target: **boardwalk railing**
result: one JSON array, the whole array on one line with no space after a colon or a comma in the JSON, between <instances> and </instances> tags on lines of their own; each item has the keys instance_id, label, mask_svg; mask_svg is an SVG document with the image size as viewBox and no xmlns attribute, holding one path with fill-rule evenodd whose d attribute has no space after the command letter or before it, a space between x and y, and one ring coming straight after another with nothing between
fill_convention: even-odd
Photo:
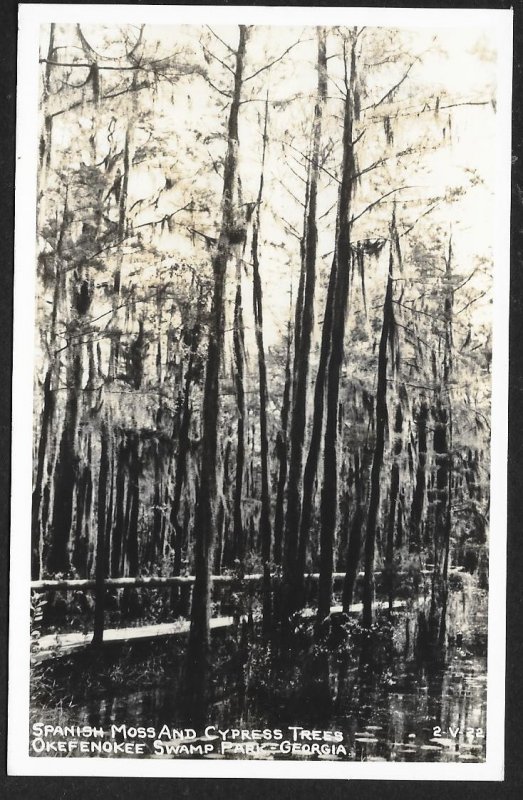
<instances>
[{"instance_id":1,"label":"boardwalk railing","mask_svg":"<svg viewBox=\"0 0 523 800\"><path fill-rule=\"evenodd\" d=\"M46 579L31 582L31 591L38 593L44 593L52 591L76 591L87 590L93 593L95 601L93 642L101 643L103 639L104 625L105 593L107 589L132 588L164 588L185 587L190 590L195 580L195 576L152 576L105 578L102 586L94 579ZM263 579L263 573L243 575L215 575L211 577L213 586L241 584L252 584L261 583ZM305 581L317 582L319 578L319 573L305 574ZM333 573L333 582L338 583L345 578L345 573ZM271 580L279 577L276 575L271 575Z\"/></svg>"},{"instance_id":2,"label":"boardwalk railing","mask_svg":"<svg viewBox=\"0 0 523 800\"><path fill-rule=\"evenodd\" d=\"M187 576L150 576L105 578L102 585L94 579L47 579L30 582L31 590L37 593L44 593L54 591L86 590L93 593L95 606L94 611L94 620L93 643L99 643L103 641L104 628L105 594L108 589L131 588L172 588L176 587L185 588L189 593L196 577L188 574ZM212 575L212 586L232 586L236 585L261 583L263 579L263 573L255 573L242 576L237 574L229 575ZM306 584L314 583L319 580L319 573L309 573L304 576ZM345 579L345 573L337 572L332 575L334 585L339 584ZM419 572L425 577L430 575L430 569L423 569ZM464 568L457 567L449 569L451 573L461 572ZM279 574L272 574L270 580L280 579ZM358 577L363 577L363 572L359 572ZM379 569L375 574L382 574Z\"/></svg>"},{"instance_id":3,"label":"boardwalk railing","mask_svg":"<svg viewBox=\"0 0 523 800\"><path fill-rule=\"evenodd\" d=\"M104 579L104 587L109 588L143 588L184 586L194 584L195 576L190 576L171 576L167 577L153 576L111 578ZM31 582L31 589L36 592L67 590L95 590L97 586L95 579L69 579L57 580L47 579ZM212 576L212 584L225 584L237 581L252 582L262 581L263 574L249 574L241 577L234 575L220 575Z\"/></svg>"}]
</instances>

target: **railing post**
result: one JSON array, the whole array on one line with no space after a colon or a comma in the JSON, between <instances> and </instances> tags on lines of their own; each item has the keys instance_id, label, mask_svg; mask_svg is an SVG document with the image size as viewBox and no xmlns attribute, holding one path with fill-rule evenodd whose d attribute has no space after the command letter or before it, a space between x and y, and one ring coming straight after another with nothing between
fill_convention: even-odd
<instances>
[{"instance_id":1,"label":"railing post","mask_svg":"<svg viewBox=\"0 0 523 800\"><path fill-rule=\"evenodd\" d=\"M105 598L105 590L106 592L104 571L105 559L105 533L100 525L98 532L96 552L95 583L94 594L95 605L94 610L94 626L92 642L92 646L98 646L103 643L104 627Z\"/></svg>"},{"instance_id":2,"label":"railing post","mask_svg":"<svg viewBox=\"0 0 523 800\"><path fill-rule=\"evenodd\" d=\"M95 601L94 616L94 626L92 642L93 645L98 645L103 643L104 625L105 599L105 586L102 572L102 577L101 582L97 582L94 592Z\"/></svg>"},{"instance_id":3,"label":"railing post","mask_svg":"<svg viewBox=\"0 0 523 800\"><path fill-rule=\"evenodd\" d=\"M187 583L181 584L180 590L179 615L183 617L189 617L191 612L192 596L193 583Z\"/></svg>"}]
</instances>

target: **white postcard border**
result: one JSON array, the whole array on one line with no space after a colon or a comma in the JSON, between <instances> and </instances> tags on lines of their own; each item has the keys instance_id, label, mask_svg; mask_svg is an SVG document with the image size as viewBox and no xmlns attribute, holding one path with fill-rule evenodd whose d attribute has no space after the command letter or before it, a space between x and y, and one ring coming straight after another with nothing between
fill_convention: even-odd
<instances>
[{"instance_id":1,"label":"white postcard border","mask_svg":"<svg viewBox=\"0 0 523 800\"><path fill-rule=\"evenodd\" d=\"M504 749L506 575L506 478L508 414L508 326L509 316L512 12L507 10L283 7L55 5L22 4L19 9L14 310L13 414L9 663L8 775L164 777L327 778L342 779L423 780L502 780ZM429 27L488 26L498 37L496 239L494 271L492 397L490 568L488 635L487 756L484 764L416 763L378 763L234 760L175 760L29 757L29 676L30 627L29 610L32 449L33 344L35 312L35 273L38 86L38 37L40 25L47 22L198 24L203 20L210 24L327 25L369 25L385 27Z\"/></svg>"}]
</instances>

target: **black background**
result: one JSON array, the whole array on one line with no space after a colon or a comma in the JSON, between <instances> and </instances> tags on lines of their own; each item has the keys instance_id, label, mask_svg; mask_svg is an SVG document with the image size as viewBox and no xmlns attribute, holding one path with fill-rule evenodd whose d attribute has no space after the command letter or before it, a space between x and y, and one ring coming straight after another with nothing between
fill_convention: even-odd
<instances>
[{"instance_id":1,"label":"black background","mask_svg":"<svg viewBox=\"0 0 523 800\"><path fill-rule=\"evenodd\" d=\"M511 229L511 285L508 498L508 575L505 782L378 781L206 779L46 778L12 777L6 776L8 583L17 579L15 570L8 574L11 424L12 318L15 145L17 4L11 0L0 0L0 284L0 634L3 646L0 650L0 747L2 758L0 796L10 799L97 800L188 798L198 800L268 798L307 800L395 799L478 798L523 798L523 539L523 128L523 0L496 2L413 3L408 0L397 2L351 2L351 6L486 8L514 8L513 137L513 159ZM340 2L310 3L304 1L285 5L344 6ZM256 5L283 5L267 1ZM18 224L23 226L23 211ZM14 537L24 532L12 531Z\"/></svg>"}]
</instances>

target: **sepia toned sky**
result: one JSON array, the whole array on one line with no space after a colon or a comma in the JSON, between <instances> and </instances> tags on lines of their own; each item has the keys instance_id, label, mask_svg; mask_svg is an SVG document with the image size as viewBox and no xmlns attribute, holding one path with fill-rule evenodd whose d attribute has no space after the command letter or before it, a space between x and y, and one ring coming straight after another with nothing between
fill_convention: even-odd
<instances>
[{"instance_id":1,"label":"sepia toned sky","mask_svg":"<svg viewBox=\"0 0 523 800\"><path fill-rule=\"evenodd\" d=\"M492 258L493 230L493 193L496 173L495 150L496 51L488 30L470 27L437 29L365 29L362 35L362 55L358 65L371 104L384 95L408 68L410 73L391 102L366 111L360 127L367 127L361 150L360 167L381 158L383 117L390 106L398 152L410 148L414 151L391 166L386 180L405 188L361 218L354 226L353 237L386 236L392 204L396 199L399 226L407 228L438 198L454 187L466 189L451 205L440 203L423 223L452 230L458 272L469 273L477 260ZM269 140L265 171L265 200L262 216L262 278L266 300L265 337L269 347L279 341L288 316L289 292L296 289L299 266L299 235L302 224L301 198L306 170L306 151L316 86L316 45L314 28L256 26L249 37L245 72L247 76L274 60L274 66L245 83L240 118L240 171L244 201L256 199L260 173L263 101L267 93L270 99ZM228 91L232 77L218 60L230 58L227 47L236 48L238 27L213 27L216 38L205 26L146 26L143 40L162 59L176 52L181 63L198 64L207 48L206 68L217 91L197 74L159 85L154 103L153 121L136 127L135 147L158 136L172 148L173 191L164 193L156 209L159 218L180 207L201 190L214 197L213 212L189 221L206 235L215 236L220 222L218 207L221 188L220 170L212 171L212 160L223 158L227 103L218 90ZM324 139L333 145L328 171L332 176L340 154L343 70L339 38L332 28L328 33L329 98L324 116ZM331 210L336 203L337 185L324 174L318 202L320 271L328 269L332 255L335 218ZM129 205L160 190L165 180L165 164L146 163L132 170L129 186ZM107 26L83 25L83 30L92 47L105 59L122 58L121 31ZM155 242L167 259L193 257L195 244L182 227L164 232ZM354 201L354 216L379 197L379 173L359 188ZM54 129L55 142L66 154L73 144L75 133L64 114ZM65 44L74 40L73 26L61 26L58 35ZM489 296L473 312L488 319ZM192 148L196 131L206 138L206 148ZM152 219L149 208L134 218L135 225ZM382 284L387 266L383 257L375 277ZM93 123L88 107L80 124L88 130ZM49 26L43 26L41 52L46 53ZM442 109L437 115L427 111L439 96ZM121 136L125 119L118 118L115 134ZM105 131L98 131L98 145L103 152ZM136 37L138 28L126 27L128 38ZM155 266L143 265L142 281ZM421 153L431 136L438 142ZM207 255L202 241L197 241L203 259ZM478 272L478 287L486 276ZM235 285L229 280L230 300ZM89 164L89 152L80 155Z\"/></svg>"}]
</instances>

